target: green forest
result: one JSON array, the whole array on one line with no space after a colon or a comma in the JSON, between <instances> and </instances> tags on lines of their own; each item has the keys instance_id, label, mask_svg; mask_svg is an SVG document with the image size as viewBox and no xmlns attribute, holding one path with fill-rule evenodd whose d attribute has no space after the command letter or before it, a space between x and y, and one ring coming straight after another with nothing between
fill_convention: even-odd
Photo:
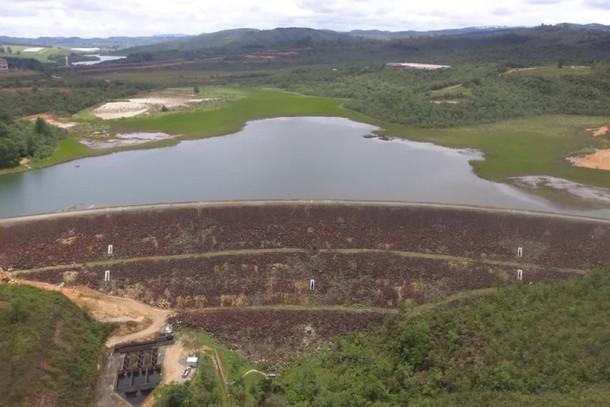
<instances>
[{"instance_id":1,"label":"green forest","mask_svg":"<svg viewBox=\"0 0 610 407\"><path fill-rule=\"evenodd\" d=\"M0 112L0 169L13 167L19 164L20 159L24 157L31 157L36 160L48 157L52 154L57 144L58 140L65 136L65 131L49 125L44 119L38 118L34 124L26 121L16 121L7 113Z\"/></svg>"},{"instance_id":2,"label":"green forest","mask_svg":"<svg viewBox=\"0 0 610 407\"><path fill-rule=\"evenodd\" d=\"M508 66L494 64L476 65L468 64L435 71L396 70L378 66L357 65L339 68L318 67L298 68L273 74L266 77L240 79L242 83L277 87L301 93L348 99L345 106L375 118L414 127L452 127L469 124L486 123L520 117L546 114L607 115L610 104L610 62L599 62L589 69L577 69L565 66L554 70L549 74L543 70L529 74L517 72L511 73Z\"/></svg>"},{"instance_id":3,"label":"green forest","mask_svg":"<svg viewBox=\"0 0 610 407\"><path fill-rule=\"evenodd\" d=\"M66 136L66 131L48 124L40 117L33 123L18 118L47 112L60 115L70 115L105 101L132 95L147 88L144 84L134 85L119 82L113 82L91 79L69 78L59 80L51 78L38 78L26 80L22 79L4 82L5 87L17 86L21 89L16 92L0 92L0 169L9 168L17 166L21 158L30 158L36 161L46 158L53 154L59 140Z\"/></svg>"}]
</instances>

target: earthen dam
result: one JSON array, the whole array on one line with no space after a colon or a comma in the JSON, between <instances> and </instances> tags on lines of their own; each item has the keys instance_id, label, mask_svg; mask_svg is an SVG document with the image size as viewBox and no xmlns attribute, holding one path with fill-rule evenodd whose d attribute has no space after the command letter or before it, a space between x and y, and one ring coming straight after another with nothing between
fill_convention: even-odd
<instances>
[{"instance_id":1,"label":"earthen dam","mask_svg":"<svg viewBox=\"0 0 610 407\"><path fill-rule=\"evenodd\" d=\"M575 277L610 263L610 222L596 219L457 206L369 202L283 201L174 204L102 209L0 220L0 268L17 278L69 285L84 285L113 295L126 296L160 307L181 310L176 321L189 326L201 326L238 345L236 326L243 326L248 335L264 337L275 329L285 337L298 334L295 327L310 329L324 336L366 326L405 303L419 303L444 298L463 291L489 288L512 283L524 284ZM261 320L264 328L246 325Z\"/></svg>"}]
</instances>

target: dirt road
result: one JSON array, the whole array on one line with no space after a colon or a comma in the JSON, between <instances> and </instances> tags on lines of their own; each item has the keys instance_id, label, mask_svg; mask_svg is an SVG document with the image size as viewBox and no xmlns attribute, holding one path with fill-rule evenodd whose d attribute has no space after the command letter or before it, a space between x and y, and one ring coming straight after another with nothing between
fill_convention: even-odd
<instances>
[{"instance_id":1,"label":"dirt road","mask_svg":"<svg viewBox=\"0 0 610 407\"><path fill-rule=\"evenodd\" d=\"M172 311L155 308L132 299L107 295L85 287L73 287L68 288L40 282L16 279L14 283L27 285L51 291L61 292L73 302L89 311L96 320L105 323L129 323L130 327L120 329L107 339L106 346L109 348L122 343L146 339L154 334L162 331L166 324L167 319Z\"/></svg>"}]
</instances>

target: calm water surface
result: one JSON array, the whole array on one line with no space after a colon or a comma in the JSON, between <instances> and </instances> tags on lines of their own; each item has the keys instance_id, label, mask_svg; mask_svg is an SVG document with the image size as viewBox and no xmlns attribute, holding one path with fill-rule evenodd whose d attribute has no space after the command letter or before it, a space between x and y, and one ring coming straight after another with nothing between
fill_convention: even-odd
<instances>
[{"instance_id":1,"label":"calm water surface","mask_svg":"<svg viewBox=\"0 0 610 407\"><path fill-rule=\"evenodd\" d=\"M127 57L125 56L114 56L106 55L92 54L88 54L87 57L93 57L97 58L96 60L86 61L81 61L72 63L72 65L82 65L86 66L91 65L95 65L103 62L119 60L124 59Z\"/></svg>"},{"instance_id":2,"label":"calm water surface","mask_svg":"<svg viewBox=\"0 0 610 407\"><path fill-rule=\"evenodd\" d=\"M388 141L363 138L377 128L341 118L306 117L269 119L250 122L242 131L228 136L184 142L172 147L150 150L131 151L75 161L40 170L0 177L0 217L6 217L76 208L167 202L253 199L335 199L453 203L583 214L593 216L610 217L610 210L584 210L562 207L550 201L513 187L484 180L474 175L468 161L481 158L477 152L450 149L428 144L400 140Z\"/></svg>"}]
</instances>

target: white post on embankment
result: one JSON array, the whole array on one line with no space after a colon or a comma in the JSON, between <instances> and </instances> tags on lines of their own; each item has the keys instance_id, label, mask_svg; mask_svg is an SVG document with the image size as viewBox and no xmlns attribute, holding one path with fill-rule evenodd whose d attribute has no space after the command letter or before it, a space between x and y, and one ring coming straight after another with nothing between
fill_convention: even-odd
<instances>
[{"instance_id":1,"label":"white post on embankment","mask_svg":"<svg viewBox=\"0 0 610 407\"><path fill-rule=\"evenodd\" d=\"M109 282L111 277L111 273L110 270L106 270L104 273L104 280L105 282Z\"/></svg>"},{"instance_id":2,"label":"white post on embankment","mask_svg":"<svg viewBox=\"0 0 610 407\"><path fill-rule=\"evenodd\" d=\"M523 271L522 269L518 269L517 272L517 279L518 281L522 281L523 279Z\"/></svg>"},{"instance_id":3,"label":"white post on embankment","mask_svg":"<svg viewBox=\"0 0 610 407\"><path fill-rule=\"evenodd\" d=\"M517 250L517 257L522 257L523 255L523 249L522 247L518 247Z\"/></svg>"},{"instance_id":4,"label":"white post on embankment","mask_svg":"<svg viewBox=\"0 0 610 407\"><path fill-rule=\"evenodd\" d=\"M312 291L315 290L315 281L314 279L310 279L309 285L309 289Z\"/></svg>"},{"instance_id":5,"label":"white post on embankment","mask_svg":"<svg viewBox=\"0 0 610 407\"><path fill-rule=\"evenodd\" d=\"M113 245L111 244L109 244L107 249L107 253L109 256L113 255Z\"/></svg>"}]
</instances>

